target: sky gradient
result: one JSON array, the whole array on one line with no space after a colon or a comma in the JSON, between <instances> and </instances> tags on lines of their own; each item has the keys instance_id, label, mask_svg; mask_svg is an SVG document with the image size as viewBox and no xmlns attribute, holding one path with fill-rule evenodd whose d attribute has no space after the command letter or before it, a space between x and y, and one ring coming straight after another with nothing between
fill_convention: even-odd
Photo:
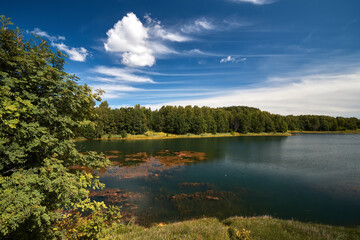
<instances>
[{"instance_id":1,"label":"sky gradient","mask_svg":"<svg viewBox=\"0 0 360 240\"><path fill-rule=\"evenodd\" d=\"M24 30L25 37L30 37L32 33L39 35L50 43L53 48L61 50L68 56L66 70L81 78L80 83L86 83L95 89L100 88L106 91L104 98L112 107L131 106L138 104L155 108L165 105L194 105L216 107L237 105L256 107L272 113L286 114L316 114L336 116L360 117L360 1L354 0L206 0L161 1L135 0L78 1L3 1L0 13L10 17L15 24Z\"/></svg>"}]
</instances>

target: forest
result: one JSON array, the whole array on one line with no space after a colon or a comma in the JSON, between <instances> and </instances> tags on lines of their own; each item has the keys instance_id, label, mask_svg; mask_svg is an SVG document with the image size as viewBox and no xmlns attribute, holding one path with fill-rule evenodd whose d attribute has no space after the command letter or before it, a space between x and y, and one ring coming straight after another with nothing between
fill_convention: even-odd
<instances>
[{"instance_id":1,"label":"forest","mask_svg":"<svg viewBox=\"0 0 360 240\"><path fill-rule=\"evenodd\" d=\"M285 116L274 114L251 107L239 106L216 108L192 106L164 106L157 110L153 110L137 105L133 107L126 107L111 109L105 100L99 106L95 108L96 116L93 120L96 127L89 127L81 129L78 133L79 136L83 136L89 138L99 137L105 134L142 134L148 131L162 132L174 134L183 134L190 133L194 134L211 133L221 133L232 132L245 133L278 132L283 133L289 130L294 131L334 131L355 130L360 128L360 120L354 117L350 118L313 115L305 115L295 116L291 115Z\"/></svg>"}]
</instances>

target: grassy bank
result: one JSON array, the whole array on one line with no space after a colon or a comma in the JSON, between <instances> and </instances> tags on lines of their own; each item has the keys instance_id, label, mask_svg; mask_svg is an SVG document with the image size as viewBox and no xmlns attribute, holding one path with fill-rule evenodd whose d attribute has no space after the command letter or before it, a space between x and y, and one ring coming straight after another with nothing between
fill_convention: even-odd
<instances>
[{"instance_id":1,"label":"grassy bank","mask_svg":"<svg viewBox=\"0 0 360 240\"><path fill-rule=\"evenodd\" d=\"M105 233L107 238L116 239L152 239L156 240L181 239L232 240L238 239L257 240L263 239L270 240L292 239L301 240L320 240L318 239L355 240L360 239L360 227L352 228L299 222L290 220L281 220L268 217L254 217L250 218L234 217L225 220L222 222L215 218L206 218L197 220L193 220L170 224L161 224L148 228L134 226L117 231L112 229Z\"/></svg>"},{"instance_id":2,"label":"grassy bank","mask_svg":"<svg viewBox=\"0 0 360 240\"><path fill-rule=\"evenodd\" d=\"M356 130L336 131L289 131L285 133L264 133L266 132L258 133L251 133L241 134L236 132L228 133L214 133L216 134L209 133L205 133L197 135L191 133L180 135L161 132L155 132L149 131L143 134L139 134L135 135L129 134L124 138L120 135L112 134L108 135L104 135L100 138L94 138L94 140L107 140L116 139L133 140L156 139L164 139L187 138L202 138L217 137L252 136L290 136L294 134L300 133L307 134L360 134L360 129ZM76 140L88 140L85 138L77 138Z\"/></svg>"},{"instance_id":3,"label":"grassy bank","mask_svg":"<svg viewBox=\"0 0 360 240\"><path fill-rule=\"evenodd\" d=\"M234 132L230 133L215 133L217 134L207 133L200 134L198 135L189 133L187 134L180 135L176 134L172 134L161 132L153 132L149 131L143 134L133 135L129 134L125 137L124 138L120 135L104 135L100 138L94 138L94 140L107 140L116 139L133 140L156 139L164 139L187 138L199 138L220 137L224 137L245 136L289 136L293 135L289 132L285 133L252 133L242 134ZM76 140L86 140L86 138L79 138L77 139L73 139Z\"/></svg>"}]
</instances>

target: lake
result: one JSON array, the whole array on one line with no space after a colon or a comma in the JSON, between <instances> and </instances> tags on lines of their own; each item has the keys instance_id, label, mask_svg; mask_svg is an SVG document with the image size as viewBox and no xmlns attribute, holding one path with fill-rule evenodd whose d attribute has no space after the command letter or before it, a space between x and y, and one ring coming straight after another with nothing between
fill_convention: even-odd
<instances>
[{"instance_id":1,"label":"lake","mask_svg":"<svg viewBox=\"0 0 360 240\"><path fill-rule=\"evenodd\" d=\"M114 165L98 172L101 181L106 184L106 189L90 192L93 199L104 201L108 204L123 205L123 215L128 220L132 219L141 224L147 226L153 223L176 221L207 216L223 219L232 216L250 216L269 215L277 218L349 226L360 225L360 135L320 134L298 134L290 137L240 137L194 138L159 140L92 140L75 142L79 151L93 151L104 152Z\"/></svg>"}]
</instances>

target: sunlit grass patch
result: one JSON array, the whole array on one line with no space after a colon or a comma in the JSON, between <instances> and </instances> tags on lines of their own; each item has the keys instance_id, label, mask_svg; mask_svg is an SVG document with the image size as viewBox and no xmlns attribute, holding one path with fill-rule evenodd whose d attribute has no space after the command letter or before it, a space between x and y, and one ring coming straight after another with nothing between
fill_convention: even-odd
<instances>
[{"instance_id":1,"label":"sunlit grass patch","mask_svg":"<svg viewBox=\"0 0 360 240\"><path fill-rule=\"evenodd\" d=\"M263 216L265 217L235 217L229 218L221 222L215 218L205 218L196 220L192 220L169 224L165 224L161 223L149 228L140 227L136 225L128 227L126 232L120 234L116 234L116 230L106 237L113 239L152 239L156 240L185 239L222 240L222 239L231 240L280 240L284 239L305 240L318 240L322 239L329 240L356 240L360 239L360 228L352 228L300 222L291 220L285 220L275 219L271 217Z\"/></svg>"},{"instance_id":2,"label":"sunlit grass patch","mask_svg":"<svg viewBox=\"0 0 360 240\"><path fill-rule=\"evenodd\" d=\"M177 223L169 224L159 224L150 228L137 228L130 232L121 235L111 236L114 239L128 239L141 240L145 239L162 240L174 239L183 240L203 239L212 240L229 240L228 232L228 228L215 218L204 218L206 219L194 220L186 221Z\"/></svg>"},{"instance_id":3,"label":"sunlit grass patch","mask_svg":"<svg viewBox=\"0 0 360 240\"><path fill-rule=\"evenodd\" d=\"M264 239L271 240L286 239L303 240L332 239L342 240L349 239L353 240L360 239L360 228L349 228L337 226L321 225L323 224L304 223L291 220L282 220L264 216L266 217L252 217L248 218L240 217L236 217L230 218L224 221L223 223L231 228L240 230L245 229L249 231L251 239L256 240Z\"/></svg>"}]
</instances>

